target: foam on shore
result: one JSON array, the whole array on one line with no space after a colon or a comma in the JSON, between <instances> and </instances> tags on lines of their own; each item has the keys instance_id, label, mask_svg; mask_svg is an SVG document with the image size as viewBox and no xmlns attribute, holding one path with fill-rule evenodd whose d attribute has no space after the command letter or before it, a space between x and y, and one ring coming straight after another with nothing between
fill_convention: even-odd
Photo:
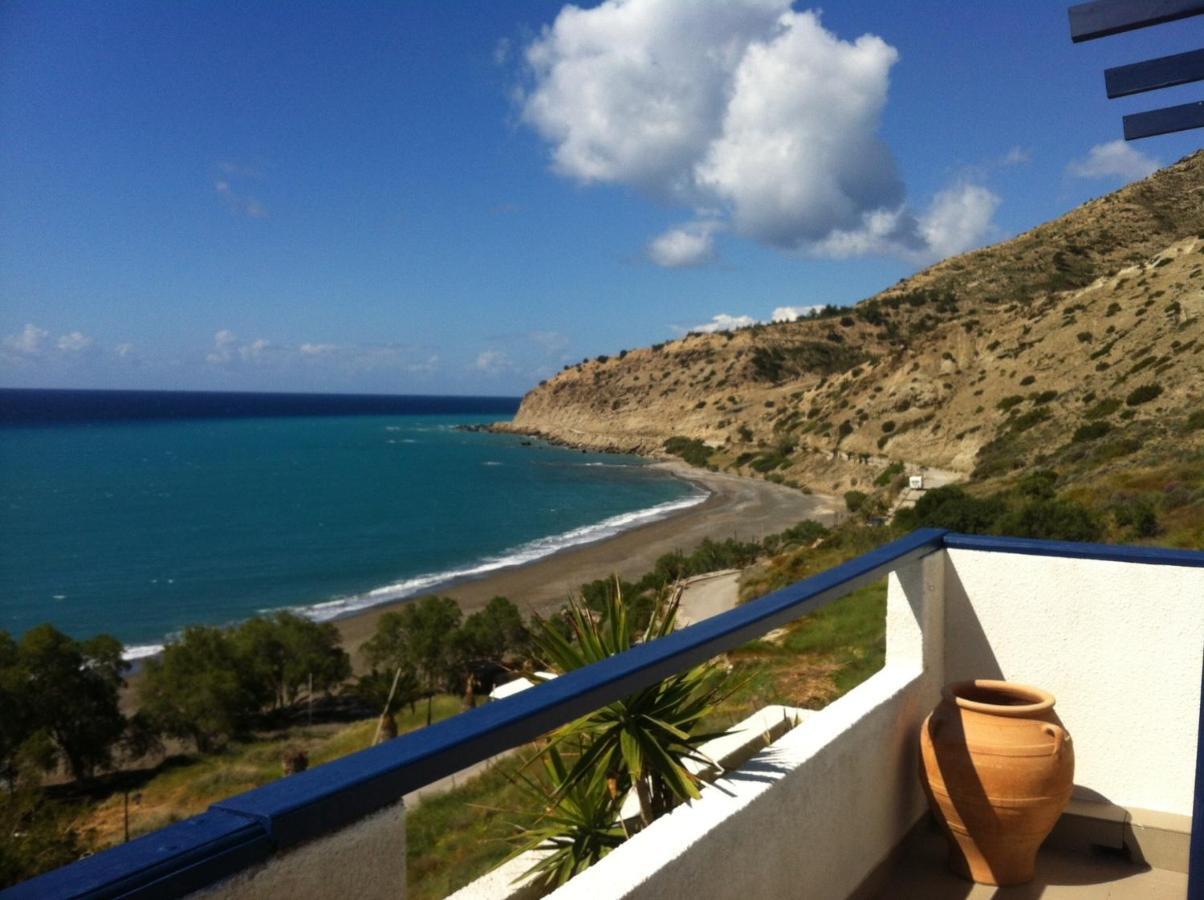
<instances>
[{"instance_id":1,"label":"foam on shore","mask_svg":"<svg viewBox=\"0 0 1204 900\"><path fill-rule=\"evenodd\" d=\"M659 504L648 508L614 516L597 523L581 527L559 534L534 540L469 566L420 575L361 594L341 598L294 610L318 621L329 621L359 612L370 607L394 602L428 592L435 588L467 579L476 578L502 569L529 564L569 548L606 539L626 530L661 519L705 502L710 495L708 491L700 490L684 498Z\"/></svg>"}]
</instances>

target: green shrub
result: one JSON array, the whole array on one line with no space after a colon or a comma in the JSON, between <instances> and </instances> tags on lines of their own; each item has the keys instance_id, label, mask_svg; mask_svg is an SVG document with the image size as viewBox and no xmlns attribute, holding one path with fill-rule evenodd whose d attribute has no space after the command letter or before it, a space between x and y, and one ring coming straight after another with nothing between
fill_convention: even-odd
<instances>
[{"instance_id":1,"label":"green shrub","mask_svg":"<svg viewBox=\"0 0 1204 900\"><path fill-rule=\"evenodd\" d=\"M1116 398L1107 398L1099 402L1092 407L1085 413L1085 417L1092 420L1104 418L1115 412L1121 405L1121 401Z\"/></svg>"},{"instance_id":2,"label":"green shrub","mask_svg":"<svg viewBox=\"0 0 1204 900\"><path fill-rule=\"evenodd\" d=\"M856 513L864 508L868 497L866 493L856 490L849 490L844 495L847 509L851 513Z\"/></svg>"},{"instance_id":3,"label":"green shrub","mask_svg":"<svg viewBox=\"0 0 1204 900\"><path fill-rule=\"evenodd\" d=\"M1032 498L1051 498L1055 496L1055 487L1058 477L1057 472L1049 469L1039 469L1028 473L1016 484L1015 492L1021 496Z\"/></svg>"},{"instance_id":4,"label":"green shrub","mask_svg":"<svg viewBox=\"0 0 1204 900\"><path fill-rule=\"evenodd\" d=\"M785 456L774 453L772 454L764 454L751 462L750 467L759 472L766 473L789 465L789 459Z\"/></svg>"},{"instance_id":5,"label":"green shrub","mask_svg":"<svg viewBox=\"0 0 1204 900\"><path fill-rule=\"evenodd\" d=\"M803 374L814 373L828 375L846 371L865 360L864 354L845 345L824 341L806 341L797 345L781 347L759 347L754 350L752 356L753 375L759 380L778 383Z\"/></svg>"},{"instance_id":6,"label":"green shrub","mask_svg":"<svg viewBox=\"0 0 1204 900\"><path fill-rule=\"evenodd\" d=\"M874 480L875 485L881 487L888 485L895 476L901 474L904 470L904 464L899 461L895 461L886 467Z\"/></svg>"},{"instance_id":7,"label":"green shrub","mask_svg":"<svg viewBox=\"0 0 1204 900\"><path fill-rule=\"evenodd\" d=\"M1025 398L1021 395L1011 395L1001 399L995 406L998 410L1006 412L1022 403Z\"/></svg>"},{"instance_id":8,"label":"green shrub","mask_svg":"<svg viewBox=\"0 0 1204 900\"><path fill-rule=\"evenodd\" d=\"M1128 530L1133 536L1141 538L1155 536L1162 531L1154 499L1145 495L1120 497L1111 507L1112 516L1118 525Z\"/></svg>"},{"instance_id":9,"label":"green shrub","mask_svg":"<svg viewBox=\"0 0 1204 900\"><path fill-rule=\"evenodd\" d=\"M1049 403L1058 396L1058 392L1054 390L1046 390L1036 395L1033 399L1033 403L1036 405L1043 405Z\"/></svg>"},{"instance_id":10,"label":"green shrub","mask_svg":"<svg viewBox=\"0 0 1204 900\"><path fill-rule=\"evenodd\" d=\"M1052 413L1046 408L1042 407L1038 407L1020 415L1011 421L1010 426L1015 432L1023 432L1028 430L1041 422L1050 418Z\"/></svg>"},{"instance_id":11,"label":"green shrub","mask_svg":"<svg viewBox=\"0 0 1204 900\"><path fill-rule=\"evenodd\" d=\"M896 520L906 528L912 528L920 526L945 528L965 533L988 533L1006 507L996 498L980 498L969 495L960 487L952 485L932 489L925 493L910 510L901 510Z\"/></svg>"},{"instance_id":12,"label":"green shrub","mask_svg":"<svg viewBox=\"0 0 1204 900\"><path fill-rule=\"evenodd\" d=\"M1133 407L1146 403L1160 396L1163 392L1163 388L1157 384L1147 384L1134 389L1128 396L1125 401L1128 406Z\"/></svg>"},{"instance_id":13,"label":"green shrub","mask_svg":"<svg viewBox=\"0 0 1204 900\"><path fill-rule=\"evenodd\" d=\"M1072 437L1072 442L1078 443L1097 439L1104 436L1112 430L1112 426L1106 422L1098 421L1092 423L1083 425L1076 429Z\"/></svg>"},{"instance_id":14,"label":"green shrub","mask_svg":"<svg viewBox=\"0 0 1204 900\"><path fill-rule=\"evenodd\" d=\"M1186 423L1186 429L1188 432L1197 430L1204 429L1204 410L1197 410L1189 414Z\"/></svg>"},{"instance_id":15,"label":"green shrub","mask_svg":"<svg viewBox=\"0 0 1204 900\"><path fill-rule=\"evenodd\" d=\"M1028 375L1020 380L1019 384L1022 386L1027 386L1033 384L1036 380L1035 376L1031 375Z\"/></svg>"},{"instance_id":16,"label":"green shrub","mask_svg":"<svg viewBox=\"0 0 1204 900\"><path fill-rule=\"evenodd\" d=\"M1099 539L1103 532L1102 524L1093 513L1081 504L1072 501L1053 499L1037 499L1007 513L996 523L995 529L999 534L1040 539L1076 541L1094 541Z\"/></svg>"},{"instance_id":17,"label":"green shrub","mask_svg":"<svg viewBox=\"0 0 1204 900\"><path fill-rule=\"evenodd\" d=\"M715 451L701 440L679 436L674 436L664 441L664 449L671 454L678 456L691 465L699 467L705 467Z\"/></svg>"}]
</instances>

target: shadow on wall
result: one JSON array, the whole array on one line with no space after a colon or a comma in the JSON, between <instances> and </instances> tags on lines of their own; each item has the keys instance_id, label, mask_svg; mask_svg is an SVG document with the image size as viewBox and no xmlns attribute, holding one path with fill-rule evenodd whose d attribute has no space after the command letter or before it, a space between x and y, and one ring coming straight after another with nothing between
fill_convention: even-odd
<instances>
[{"instance_id":1,"label":"shadow on wall","mask_svg":"<svg viewBox=\"0 0 1204 900\"><path fill-rule=\"evenodd\" d=\"M963 651L965 657L974 661L970 670L952 672L946 671L943 676L946 683L971 679L991 679L1002 680L1006 678L992 648L981 623L967 598L968 594L955 567L946 561L945 574L945 639L949 642L956 642Z\"/></svg>"}]
</instances>

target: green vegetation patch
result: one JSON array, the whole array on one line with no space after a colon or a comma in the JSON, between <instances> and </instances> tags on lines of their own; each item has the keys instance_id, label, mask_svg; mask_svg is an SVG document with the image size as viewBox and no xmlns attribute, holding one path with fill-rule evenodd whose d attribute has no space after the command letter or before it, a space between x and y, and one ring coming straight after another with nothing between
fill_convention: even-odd
<instances>
[{"instance_id":1,"label":"green vegetation patch","mask_svg":"<svg viewBox=\"0 0 1204 900\"><path fill-rule=\"evenodd\" d=\"M1094 420L1101 419L1111 415L1121 407L1121 401L1117 398L1108 398L1100 401L1086 411L1085 416L1087 419Z\"/></svg>"},{"instance_id":2,"label":"green vegetation patch","mask_svg":"<svg viewBox=\"0 0 1204 900\"><path fill-rule=\"evenodd\" d=\"M1163 388L1157 384L1147 384L1139 387L1133 390L1127 397L1125 402L1128 406L1133 407L1146 403L1160 396L1163 392Z\"/></svg>"},{"instance_id":3,"label":"green vegetation patch","mask_svg":"<svg viewBox=\"0 0 1204 900\"><path fill-rule=\"evenodd\" d=\"M762 381L778 383L807 374L831 375L849 370L866 360L865 354L846 345L825 341L808 341L793 345L755 348L752 353L753 376Z\"/></svg>"},{"instance_id":4,"label":"green vegetation patch","mask_svg":"<svg viewBox=\"0 0 1204 900\"><path fill-rule=\"evenodd\" d=\"M664 443L664 448L668 453L678 456L688 463L697 467L706 467L715 451L704 442L698 439L679 436L675 436L667 439Z\"/></svg>"}]
</instances>

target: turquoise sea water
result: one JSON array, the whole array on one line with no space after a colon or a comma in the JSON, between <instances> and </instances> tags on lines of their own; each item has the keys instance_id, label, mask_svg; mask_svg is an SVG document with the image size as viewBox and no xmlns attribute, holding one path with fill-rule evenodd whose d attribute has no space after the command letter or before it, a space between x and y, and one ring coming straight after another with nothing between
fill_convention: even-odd
<instances>
[{"instance_id":1,"label":"turquoise sea water","mask_svg":"<svg viewBox=\"0 0 1204 900\"><path fill-rule=\"evenodd\" d=\"M186 623L226 624L272 608L305 607L315 617L330 618L363 606L429 591L441 582L539 558L569 545L594 540L701 500L695 488L628 457L581 453L506 436L455 430L457 424L499 420L506 415L460 413L183 419L3 427L0 433L0 626L16 635L45 620L78 637L106 630L145 653Z\"/></svg>"}]
</instances>

